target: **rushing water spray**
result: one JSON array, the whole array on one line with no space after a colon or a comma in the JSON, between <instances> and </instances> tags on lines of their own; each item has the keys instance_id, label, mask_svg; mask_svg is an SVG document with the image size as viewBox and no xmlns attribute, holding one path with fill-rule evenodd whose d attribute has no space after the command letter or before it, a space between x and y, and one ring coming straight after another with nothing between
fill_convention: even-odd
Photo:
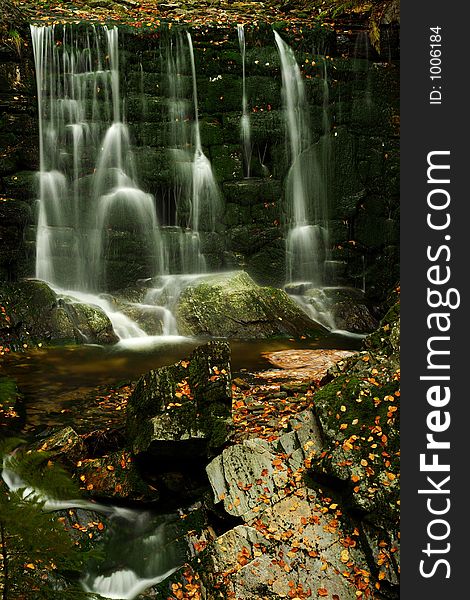
<instances>
[{"instance_id":1,"label":"rushing water spray","mask_svg":"<svg viewBox=\"0 0 470 600\"><path fill-rule=\"evenodd\" d=\"M240 125L241 139L241 143L243 151L245 176L249 178L250 176L252 151L251 134L251 128L250 117L248 111L248 106L246 88L246 48L244 27L243 24L237 24L237 30L239 43L242 60L242 115Z\"/></svg>"},{"instance_id":2,"label":"rushing water spray","mask_svg":"<svg viewBox=\"0 0 470 600\"><path fill-rule=\"evenodd\" d=\"M299 67L292 50L282 39L277 32L273 32L281 61L282 79L282 90L291 166L287 178L286 187L289 215L289 228L287 240L287 269L289 282L308 282L318 287L324 284L324 262L326 257L328 242L328 214L327 197L324 187L324 176L322 172L317 149L312 143L310 131L309 108Z\"/></svg>"}]
</instances>

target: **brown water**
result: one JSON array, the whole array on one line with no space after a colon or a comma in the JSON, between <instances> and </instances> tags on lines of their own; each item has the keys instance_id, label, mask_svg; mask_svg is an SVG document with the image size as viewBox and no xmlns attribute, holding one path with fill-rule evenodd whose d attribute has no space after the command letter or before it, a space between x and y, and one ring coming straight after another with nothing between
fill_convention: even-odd
<instances>
[{"instance_id":1,"label":"brown water","mask_svg":"<svg viewBox=\"0 0 470 600\"><path fill-rule=\"evenodd\" d=\"M118 345L110 347L94 346L77 346L40 349L24 354L19 354L3 357L0 363L2 372L16 379L19 389L23 396L23 407L26 419L25 428L41 429L65 425L88 428L93 424L97 427L109 422L110 427L122 424L123 413L118 413L115 406L109 408L101 406L97 409L97 398L106 397L109 388L115 388L134 381L148 370L171 364L185 357L198 345L205 341L179 338L155 346L127 348ZM293 348L313 348L360 349L360 339L331 334L316 340L286 340L230 341L233 372L262 370L268 367L267 361L263 358L262 353Z\"/></svg>"}]
</instances>

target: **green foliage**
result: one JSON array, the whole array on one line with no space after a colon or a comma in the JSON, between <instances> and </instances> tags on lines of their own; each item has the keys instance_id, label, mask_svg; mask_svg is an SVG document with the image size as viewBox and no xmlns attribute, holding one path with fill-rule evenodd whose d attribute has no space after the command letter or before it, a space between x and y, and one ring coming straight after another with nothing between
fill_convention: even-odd
<instances>
[{"instance_id":1,"label":"green foliage","mask_svg":"<svg viewBox=\"0 0 470 600\"><path fill-rule=\"evenodd\" d=\"M37 489L52 498L72 498L78 496L78 490L71 484L67 473L50 461L46 453L38 452L27 452L21 448L8 455L20 440L10 440L0 443L0 455L4 461L4 467L15 472L25 483L25 487L11 492L4 482L0 480L0 590L2 590L2 600L24 600L69 599L78 600L91 597L82 590L78 580L83 571L89 555L81 550L56 514L44 512L45 497L27 490L26 486Z\"/></svg>"},{"instance_id":2,"label":"green foliage","mask_svg":"<svg viewBox=\"0 0 470 600\"><path fill-rule=\"evenodd\" d=\"M23 43L23 38L20 31L25 25L25 19L22 11L18 8L17 3L13 0L0 0L0 44L2 44L14 51L20 56Z\"/></svg>"}]
</instances>

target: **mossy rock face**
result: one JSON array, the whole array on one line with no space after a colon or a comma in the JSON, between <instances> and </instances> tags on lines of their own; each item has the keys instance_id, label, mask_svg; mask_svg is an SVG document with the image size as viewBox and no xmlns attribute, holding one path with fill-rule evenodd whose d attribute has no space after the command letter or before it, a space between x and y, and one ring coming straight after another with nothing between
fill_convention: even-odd
<instances>
[{"instance_id":1,"label":"mossy rock face","mask_svg":"<svg viewBox=\"0 0 470 600\"><path fill-rule=\"evenodd\" d=\"M65 467L73 470L77 462L86 454L86 447L84 442L80 436L72 427L66 427L56 431L46 438L37 443L32 446L32 450L42 452L47 452L48 459L57 460Z\"/></svg>"},{"instance_id":2,"label":"mossy rock face","mask_svg":"<svg viewBox=\"0 0 470 600\"><path fill-rule=\"evenodd\" d=\"M172 462L192 459L196 456L211 455L225 444L230 432L231 396L230 352L228 344L221 342L211 342L197 348L187 360L149 372L140 378L132 395L129 400L127 410L127 440L134 454L149 453L153 456Z\"/></svg>"},{"instance_id":3,"label":"mossy rock face","mask_svg":"<svg viewBox=\"0 0 470 600\"><path fill-rule=\"evenodd\" d=\"M269 179L246 179L237 181L224 183L223 192L228 202L248 206L257 204L275 202L282 197L282 187L280 181Z\"/></svg>"},{"instance_id":4,"label":"mossy rock face","mask_svg":"<svg viewBox=\"0 0 470 600\"><path fill-rule=\"evenodd\" d=\"M143 481L135 463L129 452L122 450L98 458L81 460L75 474L80 478L82 489L86 491L88 496L102 498L116 498L137 501L154 501L158 499L158 491Z\"/></svg>"},{"instance_id":5,"label":"mossy rock face","mask_svg":"<svg viewBox=\"0 0 470 600\"><path fill-rule=\"evenodd\" d=\"M23 226L32 222L32 212L31 207L26 203L18 200L6 199L0 200L0 222L7 223L11 225L16 225Z\"/></svg>"},{"instance_id":6,"label":"mossy rock face","mask_svg":"<svg viewBox=\"0 0 470 600\"><path fill-rule=\"evenodd\" d=\"M368 338L366 345L369 349L353 356L345 361L340 368L336 367L329 372L335 378L314 395L314 409L324 437L324 451L319 459L312 465L313 475L325 475L341 481L345 490L344 494L350 507L366 515L367 522L375 526L393 532L397 530L399 515L399 406L400 397L399 360L397 339L399 328L399 303L390 309L377 332Z\"/></svg>"},{"instance_id":7,"label":"mossy rock face","mask_svg":"<svg viewBox=\"0 0 470 600\"><path fill-rule=\"evenodd\" d=\"M35 197L38 184L36 172L30 171L22 171L3 178L3 184L6 194L13 198L31 202Z\"/></svg>"},{"instance_id":8,"label":"mossy rock face","mask_svg":"<svg viewBox=\"0 0 470 600\"><path fill-rule=\"evenodd\" d=\"M246 339L258 339L275 337L308 336L316 337L323 331L322 327L308 318L307 316L284 291L276 288L260 287L244 272L231 272L204 277L186 288L180 296L176 309L176 314L179 330L184 335L194 335Z\"/></svg>"},{"instance_id":9,"label":"mossy rock face","mask_svg":"<svg viewBox=\"0 0 470 600\"><path fill-rule=\"evenodd\" d=\"M135 304L127 303L119 304L119 310L133 321L144 331L149 335L155 336L163 334L163 323L165 316L162 307L155 306L150 308L137 306Z\"/></svg>"},{"instance_id":10,"label":"mossy rock face","mask_svg":"<svg viewBox=\"0 0 470 600\"><path fill-rule=\"evenodd\" d=\"M0 342L14 349L25 345L65 343L96 343L103 344L114 343L118 341L108 317L99 307L77 302L70 298L60 298L45 282L37 280L27 280L7 285L0 289L0 304L5 310L2 315L0 333Z\"/></svg>"},{"instance_id":11,"label":"mossy rock face","mask_svg":"<svg viewBox=\"0 0 470 600\"><path fill-rule=\"evenodd\" d=\"M286 279L286 268L285 245L284 240L278 239L262 248L256 253L249 257L246 265L246 269L249 274L258 284L263 285L278 287L282 286Z\"/></svg>"}]
</instances>

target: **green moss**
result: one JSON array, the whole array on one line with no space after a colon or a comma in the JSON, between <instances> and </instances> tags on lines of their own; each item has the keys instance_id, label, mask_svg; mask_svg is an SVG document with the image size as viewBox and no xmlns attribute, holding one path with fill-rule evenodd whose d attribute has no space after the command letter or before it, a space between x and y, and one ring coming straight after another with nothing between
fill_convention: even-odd
<instances>
[{"instance_id":1,"label":"green moss","mask_svg":"<svg viewBox=\"0 0 470 600\"><path fill-rule=\"evenodd\" d=\"M135 453L146 452L153 442L184 442L186 450L196 447L197 442L204 438L207 453L211 456L225 443L230 431L231 397L230 350L228 344L220 342L211 342L195 349L188 359L171 366L152 371L140 378L128 403L127 412L127 431L129 443ZM186 451L180 446L181 452Z\"/></svg>"},{"instance_id":2,"label":"green moss","mask_svg":"<svg viewBox=\"0 0 470 600\"><path fill-rule=\"evenodd\" d=\"M77 303L69 298L60 298L44 281L34 280L26 280L4 286L0 289L0 305L5 308L4 318L8 317L4 324L5 341L11 348L18 349L24 345L81 343L88 341L99 343L115 343L117 338L112 329L111 323L108 318L99 307Z\"/></svg>"},{"instance_id":3,"label":"green moss","mask_svg":"<svg viewBox=\"0 0 470 600\"><path fill-rule=\"evenodd\" d=\"M176 313L179 329L184 335L208 335L219 337L246 339L307 335L316 336L322 328L307 317L305 313L295 304L283 290L257 286L245 272L236 272L209 276L186 288L179 298Z\"/></svg>"},{"instance_id":4,"label":"green moss","mask_svg":"<svg viewBox=\"0 0 470 600\"><path fill-rule=\"evenodd\" d=\"M345 501L355 508L367 513L369 521L379 523L386 522L392 530L396 529L399 516L399 400L399 372L398 349L394 337L399 335L399 310L397 302L390 308L378 331L367 339L370 351L355 355L331 371L334 380L319 390L314 397L314 408L324 436L324 453L313 463L313 474L320 473L342 480L349 491Z\"/></svg>"}]
</instances>

